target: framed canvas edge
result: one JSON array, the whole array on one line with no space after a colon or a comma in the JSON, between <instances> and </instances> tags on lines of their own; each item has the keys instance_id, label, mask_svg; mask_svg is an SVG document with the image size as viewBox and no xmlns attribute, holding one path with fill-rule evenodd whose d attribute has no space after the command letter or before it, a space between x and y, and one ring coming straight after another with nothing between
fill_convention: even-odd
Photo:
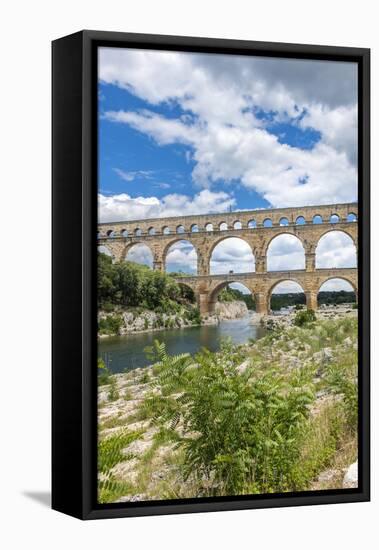
<instances>
[{"instance_id":1,"label":"framed canvas edge","mask_svg":"<svg viewBox=\"0 0 379 550\"><path fill-rule=\"evenodd\" d=\"M370 223L369 187L370 183L370 49L247 41L223 39L184 37L91 31L82 31L71 36L80 37L82 49L82 95L81 99L82 149L80 189L81 193L82 215L80 220L74 220L76 229L80 227L82 259L80 278L82 301L81 330L82 339L80 381L78 376L77 384L81 386L81 416L79 420L81 435L81 452L79 458L81 476L80 499L74 511L55 506L53 497L53 507L82 519L94 519L168 514L253 509L275 507L370 501L370 343L369 339L370 319L370 265L369 261ZM355 60L359 65L360 107L359 144L359 236L358 263L360 280L359 291L359 314L360 338L359 353L361 364L359 387L360 417L360 437L359 460L360 488L356 490L328 491L306 494L299 494L233 498L219 500L178 503L173 501L140 503L123 505L97 505L94 483L96 479L96 427L93 414L96 406L96 378L94 374L94 344L93 319L96 314L93 309L96 286L93 282L96 268L96 257L94 253L96 222L96 198L94 176L97 159L93 155L97 138L96 103L94 99L94 49L101 45L117 45L127 47L150 47L205 51L216 50L220 52L253 54L259 51L263 55L271 55L313 58ZM68 40L63 38L53 43Z\"/></svg>"}]
</instances>

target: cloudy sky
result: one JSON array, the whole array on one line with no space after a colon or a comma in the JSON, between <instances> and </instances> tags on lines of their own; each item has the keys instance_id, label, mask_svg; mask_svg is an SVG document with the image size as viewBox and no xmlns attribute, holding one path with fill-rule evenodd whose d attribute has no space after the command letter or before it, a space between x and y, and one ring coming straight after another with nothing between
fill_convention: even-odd
<instances>
[{"instance_id":1,"label":"cloudy sky","mask_svg":"<svg viewBox=\"0 0 379 550\"><path fill-rule=\"evenodd\" d=\"M355 201L357 196L357 73L355 64L254 57L215 55L109 48L100 48L99 56L99 221L110 221L272 207L295 206ZM228 239L215 250L210 269L215 273L232 269L236 272L254 270L254 259L248 246L240 240ZM318 267L355 265L355 251L347 237L336 234L321 242L318 252ZM273 243L268 263L270 269L288 269L304 262L301 246L295 239L284 236ZM196 254L191 247L179 244L169 253L169 269L193 271L196 265ZM140 247L133 252L134 259L146 262L148 253Z\"/></svg>"}]
</instances>

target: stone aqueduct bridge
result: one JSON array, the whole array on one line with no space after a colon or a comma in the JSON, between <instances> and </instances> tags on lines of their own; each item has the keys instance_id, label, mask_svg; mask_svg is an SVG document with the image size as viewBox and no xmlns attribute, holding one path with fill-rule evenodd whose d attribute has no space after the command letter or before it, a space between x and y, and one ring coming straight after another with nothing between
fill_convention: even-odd
<instances>
[{"instance_id":1,"label":"stone aqueduct bridge","mask_svg":"<svg viewBox=\"0 0 379 550\"><path fill-rule=\"evenodd\" d=\"M270 307L271 292L279 282L290 280L299 283L304 291L308 308L317 309L317 294L322 284L332 278L340 278L349 282L353 287L357 296L358 286L357 268L316 269L316 248L321 237L329 232L339 230L349 235L358 250L358 224L350 219L357 220L358 211L357 203L233 212L217 214L184 216L98 224L98 245L107 247L116 261L125 259L130 248L137 244L143 243L149 247L153 255L153 269L164 270L167 253L172 245L181 240L189 241L194 247L197 253L197 275L178 277L178 281L191 287L194 291L202 314L212 313L220 289L232 282L241 282L255 295L257 313L267 313ZM255 272L237 274L211 275L209 271L212 252L219 243L228 237L237 237L249 243L255 258ZM305 253L305 270L267 271L267 252L272 239L283 234L295 235L301 242Z\"/></svg>"}]
</instances>

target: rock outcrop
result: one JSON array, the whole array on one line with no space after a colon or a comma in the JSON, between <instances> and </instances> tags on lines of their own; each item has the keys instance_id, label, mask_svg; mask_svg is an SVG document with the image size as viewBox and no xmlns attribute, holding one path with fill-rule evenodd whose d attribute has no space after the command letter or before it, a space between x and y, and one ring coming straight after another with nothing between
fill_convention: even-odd
<instances>
[{"instance_id":1,"label":"rock outcrop","mask_svg":"<svg viewBox=\"0 0 379 550\"><path fill-rule=\"evenodd\" d=\"M217 302L215 308L215 312L218 317L222 320L230 320L244 317L248 314L248 310L245 302L241 301L235 301L231 302Z\"/></svg>"}]
</instances>

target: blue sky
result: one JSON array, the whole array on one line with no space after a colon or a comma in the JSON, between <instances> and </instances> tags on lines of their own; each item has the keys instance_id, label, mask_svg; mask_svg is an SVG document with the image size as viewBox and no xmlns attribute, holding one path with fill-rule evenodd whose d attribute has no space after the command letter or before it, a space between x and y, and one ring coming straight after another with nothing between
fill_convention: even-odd
<instances>
[{"instance_id":1,"label":"blue sky","mask_svg":"<svg viewBox=\"0 0 379 550\"><path fill-rule=\"evenodd\" d=\"M355 64L295 60L108 48L101 48L99 56L99 221L111 221L273 207L296 206L356 201L357 196L357 72ZM234 264L250 266L243 243L225 242L218 261L224 268L234 255ZM194 266L194 261L188 249L182 246L173 251L174 267ZM285 261L291 263L290 243L284 241L276 252L278 269L283 268ZM349 258L328 258L336 266L355 261L355 252L350 248ZM341 244L335 239L325 250L326 257Z\"/></svg>"},{"instance_id":2,"label":"blue sky","mask_svg":"<svg viewBox=\"0 0 379 550\"><path fill-rule=\"evenodd\" d=\"M134 198L141 196L161 198L174 192L192 197L199 193L199 186L192 180L192 172L196 164L193 158L193 148L179 143L160 146L149 136L125 124L116 124L104 117L107 112L125 110L151 110L152 106L146 101L142 100L126 90L115 85L99 82L99 147L100 151L99 174L99 193L106 195L115 195L127 192ZM270 207L270 203L254 190L245 188L238 179L230 182L220 179L217 183L217 189L227 193L235 200L233 209L249 209ZM301 143L303 148L310 149L314 142L314 130L300 130L291 124L271 124L270 131L284 143L293 144ZM169 119L186 115L185 111L176 104L165 103L154 107L154 113Z\"/></svg>"},{"instance_id":3,"label":"blue sky","mask_svg":"<svg viewBox=\"0 0 379 550\"><path fill-rule=\"evenodd\" d=\"M192 156L194 148L178 143L160 146L148 135L141 132L126 124L118 124L105 118L107 112L117 112L126 108L133 111L153 109L150 103L137 97L129 91L118 87L117 85L99 82L99 140L100 152L99 175L99 192L105 195L114 195L127 192L136 197L141 196L161 198L168 194L175 192L194 197L200 190L192 178L192 172L196 163ZM274 120L277 113L261 111L257 108L254 112L258 119L265 122L267 132L277 137L279 143L303 150L312 150L321 137L321 133L313 128L299 128L299 121L303 118L304 113L284 122ZM220 178L217 182L217 188L231 195L235 201L233 209L241 209L270 208L270 202L253 189L247 188L237 179L230 181ZM178 105L166 102L153 108L155 113L168 119L179 118L189 114Z\"/></svg>"}]
</instances>

